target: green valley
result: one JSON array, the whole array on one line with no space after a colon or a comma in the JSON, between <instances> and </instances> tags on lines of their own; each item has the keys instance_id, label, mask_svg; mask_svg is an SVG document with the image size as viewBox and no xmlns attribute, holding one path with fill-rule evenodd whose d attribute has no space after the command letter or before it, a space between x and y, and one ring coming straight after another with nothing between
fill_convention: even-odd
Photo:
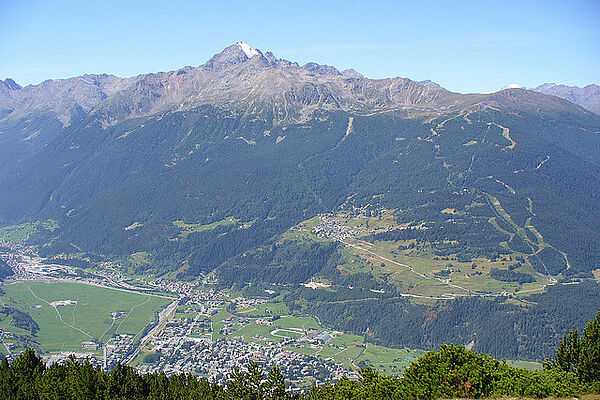
<instances>
[{"instance_id":1,"label":"green valley","mask_svg":"<svg viewBox=\"0 0 600 400\"><path fill-rule=\"evenodd\" d=\"M116 334L120 333L133 335L134 341L139 339L143 330L154 318L154 313L167 304L169 300L162 297L126 292L115 289L91 286L86 284L74 283L17 282L9 285L1 285L4 295L0 298L5 307L16 308L30 315L40 328L33 337L30 333L11 325L10 317L4 319L1 323L5 332L20 334L26 334L29 340L24 343L30 346L31 342L37 343L37 348L45 353L54 353L62 351L79 352L82 347L82 342L90 341L97 342L99 348ZM16 342L12 351L22 350L24 346ZM2 352L6 353L6 348L0 348Z\"/></svg>"}]
</instances>

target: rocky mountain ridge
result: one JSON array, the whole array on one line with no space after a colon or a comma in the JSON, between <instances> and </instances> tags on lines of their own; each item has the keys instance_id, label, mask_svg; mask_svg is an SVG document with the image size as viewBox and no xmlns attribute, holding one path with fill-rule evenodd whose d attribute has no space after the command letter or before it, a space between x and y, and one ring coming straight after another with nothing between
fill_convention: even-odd
<instances>
[{"instance_id":1,"label":"rocky mountain ridge","mask_svg":"<svg viewBox=\"0 0 600 400\"><path fill-rule=\"evenodd\" d=\"M307 121L316 110L339 110L362 114L398 110L419 114L423 110L446 109L480 103L482 107L500 105L486 101L486 95L468 95L449 92L431 80L417 82L404 78L368 79L354 70L338 71L335 67L310 63L301 66L294 62L278 58L271 52L262 53L241 41L226 48L199 67L186 67L173 71L145 74L124 79L111 75L86 75L65 79L44 81L40 84L21 87L9 78L0 85L0 129L16 125L19 120L44 115L66 126L89 114L101 119L105 127L127 119L168 112L188 110L207 104L216 105L242 115L256 114L277 124ZM28 137L32 132L25 132L23 137Z\"/></svg>"},{"instance_id":2,"label":"rocky mountain ridge","mask_svg":"<svg viewBox=\"0 0 600 400\"><path fill-rule=\"evenodd\" d=\"M334 67L309 63L303 66L276 57L270 52L264 53L240 42L228 47L200 67L186 67L175 71L154 73L125 78L108 75L86 75L67 79L51 80L21 88L9 79L0 92L0 124L6 124L24 117L44 113L54 116L65 126L85 114L103 115L105 122L111 124L127 119L174 110L180 111L206 104L219 104L243 113L263 113L279 122L296 122L306 120L315 109L342 110L364 112L431 103L449 97L450 93L440 88L426 86L405 78L370 80L350 69L341 73ZM242 44L251 50L250 58L242 48Z\"/></svg>"},{"instance_id":3,"label":"rocky mountain ridge","mask_svg":"<svg viewBox=\"0 0 600 400\"><path fill-rule=\"evenodd\" d=\"M563 98L581 106L597 114L600 114L600 86L593 84L588 85L584 87L570 86L552 83L546 83L532 89L541 93L557 96Z\"/></svg>"}]
</instances>

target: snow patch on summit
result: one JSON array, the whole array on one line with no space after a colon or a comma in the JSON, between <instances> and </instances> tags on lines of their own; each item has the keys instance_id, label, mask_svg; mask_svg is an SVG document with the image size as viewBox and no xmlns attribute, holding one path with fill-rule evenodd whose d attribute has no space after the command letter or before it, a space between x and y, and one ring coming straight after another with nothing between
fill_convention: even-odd
<instances>
[{"instance_id":1,"label":"snow patch on summit","mask_svg":"<svg viewBox=\"0 0 600 400\"><path fill-rule=\"evenodd\" d=\"M514 83L512 83L502 88L502 90L507 89L522 89L526 88L521 85Z\"/></svg>"},{"instance_id":2,"label":"snow patch on summit","mask_svg":"<svg viewBox=\"0 0 600 400\"><path fill-rule=\"evenodd\" d=\"M261 54L257 51L257 50L250 46L246 43L242 41L237 43L236 43L246 55L248 58L252 58L253 56Z\"/></svg>"}]
</instances>

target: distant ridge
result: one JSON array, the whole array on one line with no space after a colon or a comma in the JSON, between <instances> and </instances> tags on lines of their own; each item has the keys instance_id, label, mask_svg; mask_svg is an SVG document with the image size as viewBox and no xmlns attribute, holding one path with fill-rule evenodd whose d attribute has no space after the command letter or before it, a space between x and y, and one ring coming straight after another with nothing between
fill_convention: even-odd
<instances>
[{"instance_id":1,"label":"distant ridge","mask_svg":"<svg viewBox=\"0 0 600 400\"><path fill-rule=\"evenodd\" d=\"M534 90L546 94L552 95L563 98L581 106L597 114L600 114L600 86L593 84L588 85L584 87L570 86L552 83L545 83L533 89Z\"/></svg>"}]
</instances>

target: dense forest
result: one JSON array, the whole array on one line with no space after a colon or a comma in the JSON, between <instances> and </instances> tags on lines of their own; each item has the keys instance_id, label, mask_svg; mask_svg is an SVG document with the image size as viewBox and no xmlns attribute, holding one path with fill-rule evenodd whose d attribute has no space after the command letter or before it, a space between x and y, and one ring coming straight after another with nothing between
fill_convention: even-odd
<instances>
[{"instance_id":1,"label":"dense forest","mask_svg":"<svg viewBox=\"0 0 600 400\"><path fill-rule=\"evenodd\" d=\"M68 127L48 144L48 150L23 160L3 172L0 181L0 225L50 217L58 221L58 229L37 237L47 255L76 251L72 244L93 254L120 256L142 251L153 254L152 268L157 272L172 271L188 264L190 276L212 270L251 249L256 249L297 223L321 212L331 212L346 204L398 210L399 221L426 225L429 230L389 233L434 242L439 255L455 253L465 257L495 257L509 250L499 245L509 237L487 222L494 214L486 204L490 196L496 197L518 227L530 222L554 248L569 254L573 273L592 271L599 262L600 222L597 214L600 170L597 158L590 158L585 146L572 147L572 140L587 144L597 140L584 135L578 126L596 126L598 119L578 114L553 114L541 116L529 110L520 110L520 118L488 109L469 112L468 122L460 111L433 119L407 118L400 113L353 117L352 134L345 136L350 115L344 112L316 112L307 123L276 126L266 117L250 120L206 104L192 110L127 120L106 127L90 116ZM233 216L240 224L178 237L173 220L206 225ZM568 267L550 246L529 260L543 272L560 273ZM509 243L511 250L535 253L517 234ZM504 151L509 143L496 123L511 127L511 138L519 144L510 151ZM461 212L449 218L439 211L449 207ZM535 98L544 110L543 98ZM496 99L506 103L515 99Z\"/></svg>"},{"instance_id":2,"label":"dense forest","mask_svg":"<svg viewBox=\"0 0 600 400\"><path fill-rule=\"evenodd\" d=\"M10 267L5 261L0 258L0 281L8 277L13 275L13 271Z\"/></svg>"},{"instance_id":3,"label":"dense forest","mask_svg":"<svg viewBox=\"0 0 600 400\"><path fill-rule=\"evenodd\" d=\"M588 320L594 316L600 303L600 290L596 281L584 281L577 285L557 285L546 288L548 292L527 297L527 305L518 305L507 298L486 299L482 298L472 298L441 301L432 306L412 304L408 299L394 297L393 286L384 287L388 291L376 301L339 302L354 294L349 291L318 291L305 288L286 296L286 302L293 311L318 316L320 320L337 329L363 335L369 341L394 347L399 346L429 349L436 347L445 342L468 344L472 342L476 350L497 357L542 361L551 356L560 337L574 326L581 329ZM367 291L364 297L373 297L373 293Z\"/></svg>"},{"instance_id":4,"label":"dense forest","mask_svg":"<svg viewBox=\"0 0 600 400\"><path fill-rule=\"evenodd\" d=\"M250 364L246 370L236 370L223 386L189 375L167 376L163 373L140 375L131 367L119 365L110 372L105 372L87 362L79 363L72 358L64 364L48 366L31 350L27 350L10 363L5 358L0 364L0 390L6 400L69 399L153 399L278 400L399 399L480 398L505 396L542 398L549 397L571 397L600 392L600 311L581 333L575 329L561 340L555 357L546 361L543 370L533 371L511 367L504 362L466 349L462 346L442 345L438 351L431 351L409 366L401 378L383 376L370 369L362 369L358 380L343 378L336 382L314 387L303 393L293 392L286 387L284 378L276 366L266 372L256 364Z\"/></svg>"}]
</instances>

